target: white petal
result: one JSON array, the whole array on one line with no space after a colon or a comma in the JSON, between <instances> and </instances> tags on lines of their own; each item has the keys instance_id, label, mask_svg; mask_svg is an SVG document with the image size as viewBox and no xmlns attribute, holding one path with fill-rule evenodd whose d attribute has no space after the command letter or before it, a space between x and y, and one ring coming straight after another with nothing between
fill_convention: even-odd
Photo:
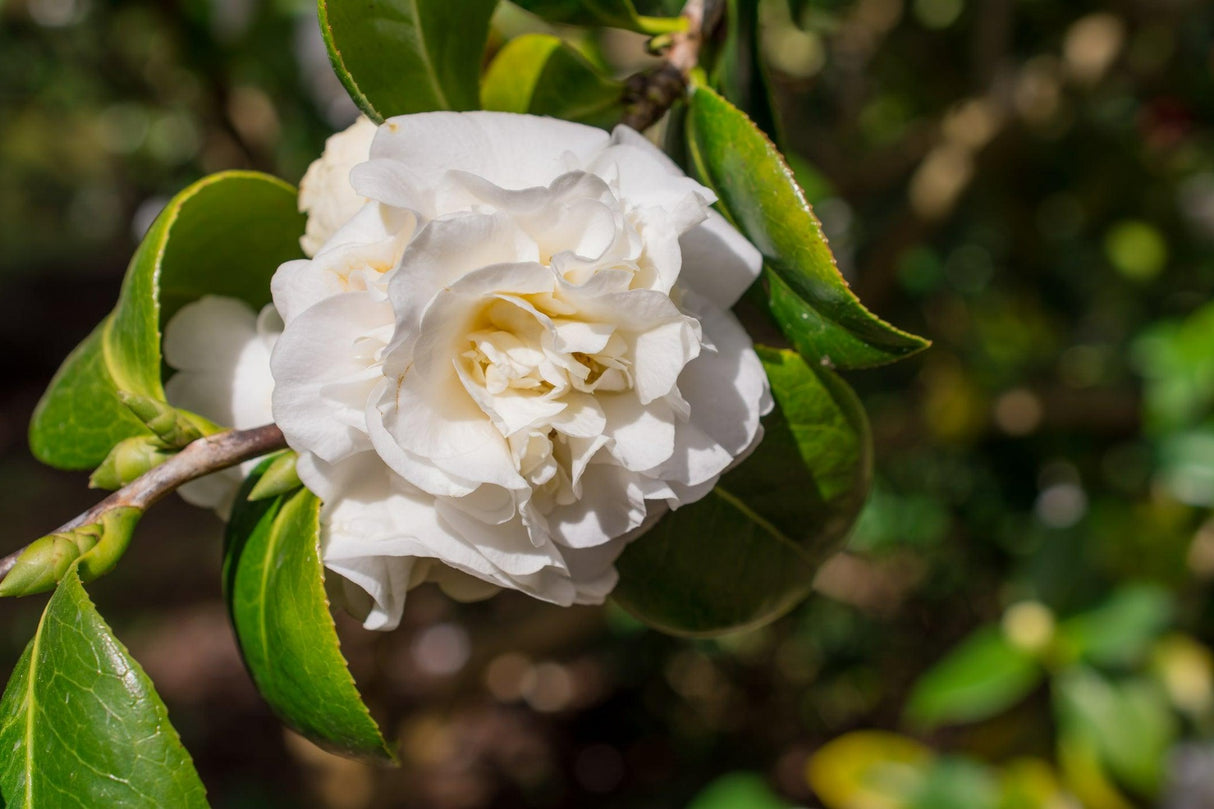
<instances>
[{"instance_id":1,"label":"white petal","mask_svg":"<svg viewBox=\"0 0 1214 809\"><path fill-rule=\"evenodd\" d=\"M361 116L349 128L328 138L322 156L311 164L300 183L299 194L299 211L308 213L305 234L300 240L301 246L307 256L315 255L329 238L359 210L366 200L354 190L349 179L351 168L367 159L376 127L369 119Z\"/></svg>"},{"instance_id":2,"label":"white petal","mask_svg":"<svg viewBox=\"0 0 1214 809\"><path fill-rule=\"evenodd\" d=\"M643 407L634 395L626 393L599 397L607 422L604 432L611 440L607 450L624 468L636 471L647 470L666 462L675 450L676 420L673 410L665 401L659 400Z\"/></svg>"},{"instance_id":3,"label":"white petal","mask_svg":"<svg viewBox=\"0 0 1214 809\"><path fill-rule=\"evenodd\" d=\"M432 222L422 229L404 253L399 268L389 283L389 295L395 309L399 328L393 348L405 343L422 331L421 318L438 294L472 272L502 265L537 261L539 256L537 247L507 216L499 215L470 215ZM505 270L496 269L487 276L483 274L470 282L475 288L465 288L465 294L484 294L507 287L507 279L496 280ZM536 276L529 272L525 277L530 284ZM544 278L551 279L551 273L546 270Z\"/></svg>"},{"instance_id":4,"label":"white petal","mask_svg":"<svg viewBox=\"0 0 1214 809\"><path fill-rule=\"evenodd\" d=\"M524 577L549 567L563 567L563 562L559 554L551 544L546 542L537 547L522 520L517 518L502 524L492 525L482 522L469 514L465 509L445 498L438 498L435 504L440 517L481 554L496 568L511 577Z\"/></svg>"},{"instance_id":5,"label":"white petal","mask_svg":"<svg viewBox=\"0 0 1214 809\"><path fill-rule=\"evenodd\" d=\"M704 222L683 234L679 241L682 251L681 285L693 290L721 309L731 308L757 277L762 267L762 257L758 250L717 212L711 210Z\"/></svg>"},{"instance_id":6,"label":"white petal","mask_svg":"<svg viewBox=\"0 0 1214 809\"><path fill-rule=\"evenodd\" d=\"M574 548L586 548L601 545L637 527L646 517L646 504L643 493L634 474L615 466L603 464L590 464L582 477L583 495L577 502L554 509L546 518L553 537L558 543Z\"/></svg>"},{"instance_id":7,"label":"white petal","mask_svg":"<svg viewBox=\"0 0 1214 809\"><path fill-rule=\"evenodd\" d=\"M402 448L385 424L381 406L388 407L390 392L394 387L389 380L384 380L372 397L365 412L370 437L376 454L388 468L422 490L437 496L463 496L475 490L480 483L450 474L421 457Z\"/></svg>"},{"instance_id":8,"label":"white petal","mask_svg":"<svg viewBox=\"0 0 1214 809\"><path fill-rule=\"evenodd\" d=\"M597 128L553 119L494 112L434 112L389 118L380 129L370 147L373 160L388 160L407 167L421 187L436 188L448 171L463 171L483 178L503 188L520 189L548 185L559 176L573 169L581 168L608 144L609 136ZM368 196L374 197L373 189L359 185L359 189Z\"/></svg>"},{"instance_id":9,"label":"white petal","mask_svg":"<svg viewBox=\"0 0 1214 809\"><path fill-rule=\"evenodd\" d=\"M274 381L270 373L269 358L274 335L259 333L257 316L248 305L237 299L208 296L183 307L166 326L163 348L166 362L179 371L165 385L166 397L171 404L197 413L222 425L243 429L263 425L273 420L270 402Z\"/></svg>"},{"instance_id":10,"label":"white petal","mask_svg":"<svg viewBox=\"0 0 1214 809\"><path fill-rule=\"evenodd\" d=\"M713 438L732 456L736 456L751 444L759 425L759 418L774 407L768 380L748 335L735 317L727 311L700 303L698 312L705 335L715 347L715 351L703 353L688 364L678 382L680 391L691 407L690 421Z\"/></svg>"},{"instance_id":11,"label":"white petal","mask_svg":"<svg viewBox=\"0 0 1214 809\"><path fill-rule=\"evenodd\" d=\"M636 394L641 403L646 405L658 398L670 394L686 365L700 354L699 334L693 327L694 322L686 317L642 332L634 338L635 361L634 366Z\"/></svg>"},{"instance_id":12,"label":"white petal","mask_svg":"<svg viewBox=\"0 0 1214 809\"><path fill-rule=\"evenodd\" d=\"M677 425L675 446L669 459L650 471L650 475L674 485L697 487L696 492L682 491L679 502L690 502L687 498L703 496L711 486L703 489L702 484L710 484L741 454L752 446L761 429L759 419L773 407L766 375L746 333L733 315L691 297L692 302L698 304L704 335L714 343L716 350L704 353L687 365L679 379L679 389L689 405L689 419Z\"/></svg>"},{"instance_id":13,"label":"white petal","mask_svg":"<svg viewBox=\"0 0 1214 809\"><path fill-rule=\"evenodd\" d=\"M290 322L302 312L324 299L352 291L385 288L415 227L415 220L411 214L402 214L377 204L369 204L363 208L325 244L313 259L286 262L280 266L271 281L271 288L276 306L286 322Z\"/></svg>"},{"instance_id":14,"label":"white petal","mask_svg":"<svg viewBox=\"0 0 1214 809\"><path fill-rule=\"evenodd\" d=\"M369 447L365 417L366 401L383 377L375 348L385 343L392 327L391 306L367 293L347 293L323 300L298 316L284 332L277 344L270 364L277 384L273 394L273 413L293 449L314 453L329 462ZM373 339L378 328L380 340Z\"/></svg>"},{"instance_id":15,"label":"white petal","mask_svg":"<svg viewBox=\"0 0 1214 809\"><path fill-rule=\"evenodd\" d=\"M513 489L525 487L525 482L514 469L513 460L505 441L464 389L453 370L428 380L419 374L409 374L393 389L383 391L377 407L385 433L396 447L404 452L383 458L401 475L414 484L435 494L446 494L450 484L465 481L493 484ZM378 440L375 446L384 454Z\"/></svg>"},{"instance_id":16,"label":"white petal","mask_svg":"<svg viewBox=\"0 0 1214 809\"><path fill-rule=\"evenodd\" d=\"M597 157L591 167L592 171L610 182L616 181L619 195L635 207L659 207L665 211L677 233L682 233L703 221L711 204L716 201L716 195L709 189L683 174L659 148L628 127L620 126L613 133L612 144Z\"/></svg>"}]
</instances>

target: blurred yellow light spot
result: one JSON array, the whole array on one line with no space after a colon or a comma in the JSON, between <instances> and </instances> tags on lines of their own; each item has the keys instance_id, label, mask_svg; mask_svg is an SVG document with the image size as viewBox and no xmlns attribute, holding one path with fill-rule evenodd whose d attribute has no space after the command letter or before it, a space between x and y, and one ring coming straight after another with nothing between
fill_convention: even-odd
<instances>
[{"instance_id":1,"label":"blurred yellow light spot","mask_svg":"<svg viewBox=\"0 0 1214 809\"><path fill-rule=\"evenodd\" d=\"M1204 522L1198 529L1193 538L1188 551L1186 561L1189 568L1198 578L1205 580L1214 579L1214 518Z\"/></svg>"},{"instance_id":2,"label":"blurred yellow light spot","mask_svg":"<svg viewBox=\"0 0 1214 809\"><path fill-rule=\"evenodd\" d=\"M910 203L915 212L921 217L928 220L937 220L947 215L973 176L974 169L971 149L947 141L929 152L912 177L909 190Z\"/></svg>"},{"instance_id":3,"label":"blurred yellow light spot","mask_svg":"<svg viewBox=\"0 0 1214 809\"><path fill-rule=\"evenodd\" d=\"M826 51L821 38L816 32L804 30L793 21L788 3L778 0L767 0L760 4L760 18L762 49L769 64L776 70L796 78L807 78L819 73L826 61Z\"/></svg>"},{"instance_id":4,"label":"blurred yellow light spot","mask_svg":"<svg viewBox=\"0 0 1214 809\"><path fill-rule=\"evenodd\" d=\"M1024 601L1013 605L1006 610L1002 619L1002 628L1005 636L1012 645L1026 652L1035 654L1043 652L1053 640L1055 628L1055 621L1052 611L1040 602L1032 601Z\"/></svg>"},{"instance_id":5,"label":"blurred yellow light spot","mask_svg":"<svg viewBox=\"0 0 1214 809\"><path fill-rule=\"evenodd\" d=\"M840 736L818 749L809 759L806 775L810 786L829 809L900 809L905 806L907 796L912 795L923 782L926 768L934 757L932 751L912 739L882 731L857 731Z\"/></svg>"},{"instance_id":6,"label":"blurred yellow light spot","mask_svg":"<svg viewBox=\"0 0 1214 809\"><path fill-rule=\"evenodd\" d=\"M1104 244L1106 256L1115 269L1124 276L1134 281L1148 281L1157 276L1165 267L1168 257L1167 244L1159 230L1149 223L1138 220L1125 220L1112 226L1106 234Z\"/></svg>"},{"instance_id":7,"label":"blurred yellow light spot","mask_svg":"<svg viewBox=\"0 0 1214 809\"><path fill-rule=\"evenodd\" d=\"M820 37L816 33L799 29L791 24L767 31L765 37L765 53L771 65L777 70L797 78L808 78L818 73L826 63L826 52Z\"/></svg>"},{"instance_id":8,"label":"blurred yellow light spot","mask_svg":"<svg viewBox=\"0 0 1214 809\"><path fill-rule=\"evenodd\" d=\"M1171 701L1180 711L1196 716L1206 713L1214 706L1214 655L1205 647L1191 638L1181 635L1173 635L1160 640L1153 653L1153 666Z\"/></svg>"},{"instance_id":9,"label":"blurred yellow light spot","mask_svg":"<svg viewBox=\"0 0 1214 809\"><path fill-rule=\"evenodd\" d=\"M971 98L959 103L948 111L941 124L942 133L946 139L975 150L982 148L997 134L1003 122L1003 115L992 102L985 98Z\"/></svg>"},{"instance_id":10,"label":"blurred yellow light spot","mask_svg":"<svg viewBox=\"0 0 1214 809\"><path fill-rule=\"evenodd\" d=\"M1065 36L1063 53L1069 75L1076 80L1085 83L1095 83L1101 79L1121 51L1125 38L1125 25L1119 17L1109 13L1094 13L1081 18L1071 25Z\"/></svg>"}]
</instances>

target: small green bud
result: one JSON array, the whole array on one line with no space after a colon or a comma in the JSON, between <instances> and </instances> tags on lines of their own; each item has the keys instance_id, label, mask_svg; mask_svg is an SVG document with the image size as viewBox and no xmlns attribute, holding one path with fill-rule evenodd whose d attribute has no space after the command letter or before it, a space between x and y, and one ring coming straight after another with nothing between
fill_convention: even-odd
<instances>
[{"instance_id":1,"label":"small green bud","mask_svg":"<svg viewBox=\"0 0 1214 809\"><path fill-rule=\"evenodd\" d=\"M90 487L114 490L121 488L156 466L169 459L175 454L175 450L166 448L160 439L150 436L137 436L120 441L111 451L90 477Z\"/></svg>"},{"instance_id":2,"label":"small green bud","mask_svg":"<svg viewBox=\"0 0 1214 809\"><path fill-rule=\"evenodd\" d=\"M301 487L302 483L296 471L297 454L289 449L273 458L264 472L247 496L248 501L257 501L288 493Z\"/></svg>"},{"instance_id":3,"label":"small green bud","mask_svg":"<svg viewBox=\"0 0 1214 809\"><path fill-rule=\"evenodd\" d=\"M100 538L93 547L81 556L78 568L82 580L87 582L97 578L113 569L129 545L135 528L144 512L140 509L128 506L111 509L103 514L100 521ZM97 526L85 526L92 529Z\"/></svg>"},{"instance_id":4,"label":"small green bud","mask_svg":"<svg viewBox=\"0 0 1214 809\"><path fill-rule=\"evenodd\" d=\"M0 597L30 595L48 591L54 588L68 568L80 556L80 549L72 537L65 534L50 534L31 543L21 555L12 569L0 582Z\"/></svg>"},{"instance_id":5,"label":"small green bud","mask_svg":"<svg viewBox=\"0 0 1214 809\"><path fill-rule=\"evenodd\" d=\"M112 509L103 514L98 522L43 537L30 544L18 558L14 566L0 582L0 597L30 595L54 589L73 563L77 564L82 580L88 581L96 578L112 569L129 544L133 530L143 512L137 508L125 506Z\"/></svg>"},{"instance_id":6,"label":"small green bud","mask_svg":"<svg viewBox=\"0 0 1214 809\"><path fill-rule=\"evenodd\" d=\"M208 420L187 411L177 409L165 402L154 398L126 391L118 391L118 397L123 403L166 447L179 449L200 438L220 431L221 428Z\"/></svg>"}]
</instances>

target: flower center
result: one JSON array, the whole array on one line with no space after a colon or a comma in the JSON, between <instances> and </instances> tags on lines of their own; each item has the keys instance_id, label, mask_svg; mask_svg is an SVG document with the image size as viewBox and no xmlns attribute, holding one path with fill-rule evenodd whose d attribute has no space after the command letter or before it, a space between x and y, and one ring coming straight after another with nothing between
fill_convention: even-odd
<instances>
[{"instance_id":1,"label":"flower center","mask_svg":"<svg viewBox=\"0 0 1214 809\"><path fill-rule=\"evenodd\" d=\"M578 319L576 309L552 294L526 295L499 293L488 300L474 320L455 362L466 389L507 442L517 472L531 484L533 506L542 514L580 498L580 476L591 456L602 446L603 415L596 397L629 392L635 385L631 342L612 325Z\"/></svg>"},{"instance_id":2,"label":"flower center","mask_svg":"<svg viewBox=\"0 0 1214 809\"><path fill-rule=\"evenodd\" d=\"M634 384L631 359L627 356L628 342L609 325L588 323L565 317L554 316L525 298L502 295L487 306L476 329L469 334L466 349L460 355L466 375L493 397L505 395L528 395L555 400L571 391L615 393L631 390ZM486 411L491 418L496 414Z\"/></svg>"}]
</instances>

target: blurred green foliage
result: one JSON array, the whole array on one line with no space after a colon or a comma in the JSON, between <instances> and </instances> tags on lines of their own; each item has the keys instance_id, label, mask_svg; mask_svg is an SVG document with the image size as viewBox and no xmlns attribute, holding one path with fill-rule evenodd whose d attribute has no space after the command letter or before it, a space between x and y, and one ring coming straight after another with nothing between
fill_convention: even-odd
<instances>
[{"instance_id":1,"label":"blurred green foliage","mask_svg":"<svg viewBox=\"0 0 1214 809\"><path fill-rule=\"evenodd\" d=\"M738 0L755 15L762 43L757 75L771 87L778 134L854 289L873 312L935 341L932 350L904 364L849 375L866 402L876 443L875 489L847 548L818 574L818 596L772 627L719 641L683 642L645 631L616 609L589 619L510 599L459 608L419 594L412 623L373 653L353 642L353 659L373 681L369 699L400 718L403 773L345 774L347 788L314 789L316 806L548 806L884 809L1109 809L1214 806L1214 519L1214 7L1197 0L1082 0ZM326 63L310 4L281 0L5 0L0 22L0 284L36 275L69 282L85 273L118 281L137 230L170 194L207 171L252 166L296 181L327 135L354 114ZM261 782L290 780L255 771L232 781L218 718L190 719L190 693L153 671L219 805L303 805ZM425 640L436 622L481 650L444 675L424 674ZM616 32L577 43L593 61L625 71L643 58L640 38ZM272 769L329 778L335 766L285 745L271 755ZM493 37L551 30L516 9L497 14ZM4 480L20 485L17 461L6 461ZM736 80L754 92L754 64Z\"/></svg>"}]
</instances>

